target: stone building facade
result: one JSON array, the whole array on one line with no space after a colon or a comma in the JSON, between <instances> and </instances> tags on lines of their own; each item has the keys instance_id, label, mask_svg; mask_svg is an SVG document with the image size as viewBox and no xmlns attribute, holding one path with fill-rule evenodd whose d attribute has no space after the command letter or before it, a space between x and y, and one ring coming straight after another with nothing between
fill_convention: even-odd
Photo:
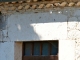
<instances>
[{"instance_id":1,"label":"stone building facade","mask_svg":"<svg viewBox=\"0 0 80 60\"><path fill-rule=\"evenodd\" d=\"M0 45L0 60L22 60L22 46L23 42L34 41L51 41L58 40L59 42L59 51L58 58L59 56L58 60L80 60L80 40L79 42L80 38L80 8L74 7L70 8L72 7L67 7L65 8L64 8L60 9L62 8L53 9L45 10L45 11L43 10L39 11L41 10L31 11L27 11L23 13L17 12L13 14L1 15L1 20L3 24L0 23L0 42L1 40Z\"/></svg>"}]
</instances>

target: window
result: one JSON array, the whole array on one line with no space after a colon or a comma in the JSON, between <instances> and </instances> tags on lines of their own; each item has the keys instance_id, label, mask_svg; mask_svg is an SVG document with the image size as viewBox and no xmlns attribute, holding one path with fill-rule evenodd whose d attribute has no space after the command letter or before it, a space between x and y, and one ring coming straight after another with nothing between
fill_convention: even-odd
<instances>
[{"instance_id":1,"label":"window","mask_svg":"<svg viewBox=\"0 0 80 60\"><path fill-rule=\"evenodd\" d=\"M58 56L58 41L39 41L39 42L24 42L23 45L25 47L23 48L23 56L24 57L23 60L26 60L27 59L28 60L28 59L30 60L29 58L32 57L33 59L32 60L34 59L35 60L35 58L38 59L38 58L35 57L40 57L40 60L42 60L41 57L43 57L44 56L46 58L47 57L48 58L48 56ZM34 56L35 58L33 58ZM49 60L51 60L49 59Z\"/></svg>"}]
</instances>

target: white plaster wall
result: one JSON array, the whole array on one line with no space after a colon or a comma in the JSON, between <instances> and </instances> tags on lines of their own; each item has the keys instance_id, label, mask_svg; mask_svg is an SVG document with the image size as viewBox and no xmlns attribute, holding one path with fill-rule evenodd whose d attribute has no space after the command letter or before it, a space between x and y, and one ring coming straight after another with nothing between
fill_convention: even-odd
<instances>
[{"instance_id":1,"label":"white plaster wall","mask_svg":"<svg viewBox=\"0 0 80 60\"><path fill-rule=\"evenodd\" d=\"M67 37L67 16L62 14L59 14L55 12L51 14L49 12L46 12L42 13L34 13L28 14L30 13L26 14L28 13L20 14L14 14L9 16L7 20L8 20L8 37L9 37L11 41L30 41L34 40L32 41L37 40L53 40L62 39L66 39ZM6 40L8 39L4 39L4 41Z\"/></svg>"},{"instance_id":2,"label":"white plaster wall","mask_svg":"<svg viewBox=\"0 0 80 60\"><path fill-rule=\"evenodd\" d=\"M75 60L75 46L76 48L75 44L75 40L59 40L59 60Z\"/></svg>"},{"instance_id":3,"label":"white plaster wall","mask_svg":"<svg viewBox=\"0 0 80 60\"><path fill-rule=\"evenodd\" d=\"M22 60L22 42L3 42L5 43L0 43L0 60ZM59 55L58 53L59 57L59 60L75 60L76 56L75 53L75 49L76 45L75 44L75 40L59 40ZM76 60L78 60L77 58Z\"/></svg>"},{"instance_id":4,"label":"white plaster wall","mask_svg":"<svg viewBox=\"0 0 80 60\"><path fill-rule=\"evenodd\" d=\"M0 42L0 60L14 60L14 42L3 42L5 43Z\"/></svg>"},{"instance_id":5,"label":"white plaster wall","mask_svg":"<svg viewBox=\"0 0 80 60\"><path fill-rule=\"evenodd\" d=\"M23 14L17 13L9 15L7 19L8 23L7 24L8 26L6 30L3 30L3 33L0 33L0 41L2 41L2 39L5 41L9 41L4 43L0 43L0 60L14 60L14 44L13 42L16 41L32 41L36 40L34 41L39 40L61 40L60 43L59 59L62 60L72 60L76 59L74 57L74 53L76 50L74 52L75 47L74 46L74 41L69 41L70 40L80 40L80 10L77 8L67 8L63 9L59 9L58 11L52 11L54 12L50 14L49 12L37 13L25 13ZM80 57L77 59L78 60L80 59ZM5 53L2 51L6 51ZM79 53L78 56L80 56ZM17 57L15 58L16 60L17 58ZM63 39L63 43L62 41ZM10 41L12 42L8 42ZM78 50L80 50L79 48ZM3 37L2 36L3 34ZM68 40L68 43L67 41ZM76 47L77 49L77 46ZM62 53L63 52L65 53ZM77 56L77 53L76 54Z\"/></svg>"},{"instance_id":6,"label":"white plaster wall","mask_svg":"<svg viewBox=\"0 0 80 60\"><path fill-rule=\"evenodd\" d=\"M41 12L37 13L31 12L27 12L20 14L22 13L17 13L9 15L8 14L6 21L7 19L7 29L5 30L3 30L3 36L4 36L3 40L6 41L30 41L34 40L32 41L37 40L79 40L80 38L80 27L79 29L80 25L80 12L79 8L63 8L65 9L52 10L52 13L51 11L49 12Z\"/></svg>"}]
</instances>

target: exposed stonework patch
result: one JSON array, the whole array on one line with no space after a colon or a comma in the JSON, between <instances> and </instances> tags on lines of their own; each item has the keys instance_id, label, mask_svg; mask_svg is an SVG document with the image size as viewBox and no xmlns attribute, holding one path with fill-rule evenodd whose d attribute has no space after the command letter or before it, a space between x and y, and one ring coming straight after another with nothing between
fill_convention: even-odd
<instances>
[{"instance_id":1,"label":"exposed stonework patch","mask_svg":"<svg viewBox=\"0 0 80 60\"><path fill-rule=\"evenodd\" d=\"M71 40L69 39L74 40L79 40L80 38L80 31L78 30L72 30L68 31L68 39Z\"/></svg>"},{"instance_id":2,"label":"exposed stonework patch","mask_svg":"<svg viewBox=\"0 0 80 60\"><path fill-rule=\"evenodd\" d=\"M80 21L77 25L76 29L80 31Z\"/></svg>"},{"instance_id":3,"label":"exposed stonework patch","mask_svg":"<svg viewBox=\"0 0 80 60\"><path fill-rule=\"evenodd\" d=\"M74 15L77 17L70 17L68 20L68 27L67 25L68 29L67 33L68 35L67 36L68 38L66 39L73 40L79 40L80 38L80 21L79 23L80 19L78 16L80 15L76 13Z\"/></svg>"},{"instance_id":4,"label":"exposed stonework patch","mask_svg":"<svg viewBox=\"0 0 80 60\"><path fill-rule=\"evenodd\" d=\"M76 29L78 23L78 19L75 17L71 17L70 19L69 17L68 24L68 30L71 30Z\"/></svg>"},{"instance_id":5,"label":"exposed stonework patch","mask_svg":"<svg viewBox=\"0 0 80 60\"><path fill-rule=\"evenodd\" d=\"M76 60L80 60L80 40L76 40L76 46L75 50L76 54L75 53L76 59Z\"/></svg>"}]
</instances>

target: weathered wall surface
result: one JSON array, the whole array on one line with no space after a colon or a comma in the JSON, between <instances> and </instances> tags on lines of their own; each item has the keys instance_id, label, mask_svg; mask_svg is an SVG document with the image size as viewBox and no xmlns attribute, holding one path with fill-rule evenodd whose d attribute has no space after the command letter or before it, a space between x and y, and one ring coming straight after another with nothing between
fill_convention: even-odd
<instances>
[{"instance_id":1,"label":"weathered wall surface","mask_svg":"<svg viewBox=\"0 0 80 60\"><path fill-rule=\"evenodd\" d=\"M75 53L76 59L76 60L80 60L80 40L76 40L76 46L75 50L76 54Z\"/></svg>"},{"instance_id":2,"label":"weathered wall surface","mask_svg":"<svg viewBox=\"0 0 80 60\"><path fill-rule=\"evenodd\" d=\"M58 56L60 57L57 59L62 60L75 60L75 40L70 41L72 40L59 40L59 51L58 49L59 53ZM15 49L14 47L15 51L15 55L14 53L15 57L14 56L15 60L22 60L22 47L21 49L22 45L22 42L15 42Z\"/></svg>"},{"instance_id":3,"label":"weathered wall surface","mask_svg":"<svg viewBox=\"0 0 80 60\"><path fill-rule=\"evenodd\" d=\"M7 24L7 28L4 30L2 30L3 40L4 41L30 41L34 40L32 41L37 40L79 40L80 38L80 27L79 29L80 25L80 12L79 8L66 8L64 9L52 10L45 12L41 12L39 11L38 13L30 12L22 13L24 14L18 13L12 14L7 16L7 20L6 18L7 22L6 22Z\"/></svg>"},{"instance_id":4,"label":"weathered wall surface","mask_svg":"<svg viewBox=\"0 0 80 60\"><path fill-rule=\"evenodd\" d=\"M3 42L5 43L0 43L0 60L22 60L22 42ZM59 52L58 57L59 55L59 60L75 60L75 45L75 40L70 41L72 40L59 40ZM80 60L78 59L76 59L76 60Z\"/></svg>"},{"instance_id":5,"label":"weathered wall surface","mask_svg":"<svg viewBox=\"0 0 80 60\"><path fill-rule=\"evenodd\" d=\"M13 41L25 41L40 40L49 40L62 39L66 39L67 37L67 16L62 14L57 14L59 13L54 12L51 14L48 12L44 12L46 13L36 13L26 14L28 13L24 14L19 14L21 15L17 14L14 14L9 16L8 19L8 35L12 42Z\"/></svg>"},{"instance_id":6,"label":"weathered wall surface","mask_svg":"<svg viewBox=\"0 0 80 60\"><path fill-rule=\"evenodd\" d=\"M0 60L14 60L14 42L3 42L5 43L0 42Z\"/></svg>"},{"instance_id":7,"label":"weathered wall surface","mask_svg":"<svg viewBox=\"0 0 80 60\"><path fill-rule=\"evenodd\" d=\"M22 60L22 44L24 43L20 42L15 42L14 45L14 60Z\"/></svg>"},{"instance_id":8,"label":"weathered wall surface","mask_svg":"<svg viewBox=\"0 0 80 60\"><path fill-rule=\"evenodd\" d=\"M68 35L68 39L76 40L80 40L80 10L76 10L76 11L72 13L74 13L73 16L68 19L68 32L67 30Z\"/></svg>"},{"instance_id":9,"label":"weathered wall surface","mask_svg":"<svg viewBox=\"0 0 80 60\"><path fill-rule=\"evenodd\" d=\"M8 43L10 40L11 42L14 41L12 42L17 41L32 41L36 40L34 41L43 40L76 40L75 45L75 47L74 46L69 50L67 51L66 49L67 53L68 51L74 54L73 52L74 48L75 48L75 55L76 60L80 60L80 52L79 54L80 48L80 41L79 43L80 37L80 9L78 8L66 8L62 9L52 10L46 12L42 11L44 12L35 13L31 12L22 13L24 14L18 13L12 14L7 16L7 17L6 21L7 20L6 24L7 22L7 27L6 29L2 29L0 32L0 41L8 41L8 42L2 43L0 45L0 50L1 48L0 53L1 53L0 55L1 59L0 57L0 60L6 60L4 59L11 60L15 59L10 55L12 58L8 58L4 57L1 56L3 54L5 56L9 56L9 55L5 55L7 54L13 54L13 53L15 50L13 48L14 44L10 43L8 45ZM62 49L65 48L65 44L61 45L64 46L60 49L63 51ZM4 46L6 47L7 51L6 49L7 53L6 51L6 54L3 52L4 50L5 52L5 50ZM8 53L9 49L7 49L8 48L13 49L10 51L11 53ZM70 59L67 58L67 60L75 60L72 58L68 58ZM69 54L65 53L66 56ZM19 47L21 46L17 46L16 45L14 46ZM59 50L60 54L62 53ZM16 57L14 58L16 59L18 58ZM67 56L70 57L70 56L71 55ZM70 41L69 43L71 44ZM59 58L62 59L64 58ZM67 45L66 47L68 47ZM73 50L71 50L72 48ZM74 56L73 54L72 56ZM64 59L66 60L66 58Z\"/></svg>"}]
</instances>

